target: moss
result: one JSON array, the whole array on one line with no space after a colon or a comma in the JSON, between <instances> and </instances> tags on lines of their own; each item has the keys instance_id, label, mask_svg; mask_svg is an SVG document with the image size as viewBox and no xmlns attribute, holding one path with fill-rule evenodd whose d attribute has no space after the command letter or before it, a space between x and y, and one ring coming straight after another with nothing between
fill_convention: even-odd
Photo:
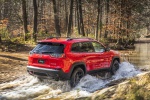
<instances>
[{"instance_id":1,"label":"moss","mask_svg":"<svg viewBox=\"0 0 150 100\"><path fill-rule=\"evenodd\" d=\"M76 100L91 100L91 98L89 97L83 97L75 99Z\"/></svg>"},{"instance_id":2,"label":"moss","mask_svg":"<svg viewBox=\"0 0 150 100\"><path fill-rule=\"evenodd\" d=\"M113 88L110 88L102 94L101 95L101 90L96 93L94 93L96 94L92 96L92 100L150 100L150 75L148 72L147 74L140 76L129 79L127 80L129 81L124 84L117 85L112 87Z\"/></svg>"},{"instance_id":3,"label":"moss","mask_svg":"<svg viewBox=\"0 0 150 100\"><path fill-rule=\"evenodd\" d=\"M127 88L126 90L122 92L122 97L121 95L117 98L116 99L126 98L124 99L129 100L150 100L150 91L147 87L149 86L150 82L150 75L147 74L147 75L142 76L142 77L130 79L128 86L128 90Z\"/></svg>"}]
</instances>

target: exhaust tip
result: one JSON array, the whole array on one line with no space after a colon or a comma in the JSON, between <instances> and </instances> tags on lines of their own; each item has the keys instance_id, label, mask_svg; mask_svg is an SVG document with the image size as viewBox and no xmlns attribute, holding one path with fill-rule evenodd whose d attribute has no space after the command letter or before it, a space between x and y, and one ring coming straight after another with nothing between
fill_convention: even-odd
<instances>
[{"instance_id":1,"label":"exhaust tip","mask_svg":"<svg viewBox=\"0 0 150 100\"><path fill-rule=\"evenodd\" d=\"M35 73L32 71L28 71L29 74L32 75Z\"/></svg>"}]
</instances>

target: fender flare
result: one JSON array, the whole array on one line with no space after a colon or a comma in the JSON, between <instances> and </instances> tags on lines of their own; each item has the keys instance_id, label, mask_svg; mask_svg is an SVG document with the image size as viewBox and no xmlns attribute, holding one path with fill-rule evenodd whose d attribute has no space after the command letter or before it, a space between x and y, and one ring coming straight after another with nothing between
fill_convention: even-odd
<instances>
[{"instance_id":1,"label":"fender flare","mask_svg":"<svg viewBox=\"0 0 150 100\"><path fill-rule=\"evenodd\" d=\"M120 57L118 56L114 56L112 59L110 66L110 70L115 59L118 59L119 61L118 62L120 63Z\"/></svg>"},{"instance_id":2,"label":"fender flare","mask_svg":"<svg viewBox=\"0 0 150 100\"><path fill-rule=\"evenodd\" d=\"M69 78L71 78L72 72L73 74L74 69L82 65L84 69L85 70L83 70L85 74L87 73L86 66L87 65L83 62L76 62L72 64L70 70L69 74Z\"/></svg>"}]
</instances>

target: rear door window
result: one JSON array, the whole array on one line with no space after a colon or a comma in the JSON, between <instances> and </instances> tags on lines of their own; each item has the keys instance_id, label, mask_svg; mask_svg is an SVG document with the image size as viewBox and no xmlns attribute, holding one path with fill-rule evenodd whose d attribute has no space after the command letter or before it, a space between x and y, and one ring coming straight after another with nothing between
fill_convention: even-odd
<instances>
[{"instance_id":1,"label":"rear door window","mask_svg":"<svg viewBox=\"0 0 150 100\"><path fill-rule=\"evenodd\" d=\"M94 52L94 49L91 42L82 42L78 43L74 43L72 46L71 51L74 52Z\"/></svg>"},{"instance_id":2,"label":"rear door window","mask_svg":"<svg viewBox=\"0 0 150 100\"><path fill-rule=\"evenodd\" d=\"M91 42L83 42L81 47L81 51L84 52L94 52L94 49Z\"/></svg>"},{"instance_id":3,"label":"rear door window","mask_svg":"<svg viewBox=\"0 0 150 100\"><path fill-rule=\"evenodd\" d=\"M38 53L41 54L39 53L46 54L54 54L52 53L60 54L64 53L64 45L59 43L47 43L43 42L45 43L38 43L38 45L30 52L34 53Z\"/></svg>"},{"instance_id":4,"label":"rear door window","mask_svg":"<svg viewBox=\"0 0 150 100\"><path fill-rule=\"evenodd\" d=\"M74 52L80 52L81 44L82 43L74 43L72 46L71 51Z\"/></svg>"}]
</instances>

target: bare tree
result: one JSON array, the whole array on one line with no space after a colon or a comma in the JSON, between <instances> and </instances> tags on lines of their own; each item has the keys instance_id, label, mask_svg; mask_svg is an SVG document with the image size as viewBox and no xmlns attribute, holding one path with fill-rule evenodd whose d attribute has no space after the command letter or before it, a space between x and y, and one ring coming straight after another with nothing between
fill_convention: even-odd
<instances>
[{"instance_id":1,"label":"bare tree","mask_svg":"<svg viewBox=\"0 0 150 100\"><path fill-rule=\"evenodd\" d=\"M98 40L98 39L99 35L98 37L99 24L100 16L99 18L100 14L100 0L97 0L98 4L97 13L97 25L95 38Z\"/></svg>"},{"instance_id":2,"label":"bare tree","mask_svg":"<svg viewBox=\"0 0 150 100\"><path fill-rule=\"evenodd\" d=\"M22 16L23 20L24 34L24 38L25 42L27 39L27 35L28 31L27 26L27 18L26 5L26 0L22 0Z\"/></svg>"},{"instance_id":3,"label":"bare tree","mask_svg":"<svg viewBox=\"0 0 150 100\"><path fill-rule=\"evenodd\" d=\"M71 28L73 20L72 21L73 13L73 1L75 0L71 0L70 4L70 8L69 21L68 27L67 36L70 36L71 34Z\"/></svg>"},{"instance_id":4,"label":"bare tree","mask_svg":"<svg viewBox=\"0 0 150 100\"><path fill-rule=\"evenodd\" d=\"M0 35L0 43L2 43L1 34Z\"/></svg>"},{"instance_id":5,"label":"bare tree","mask_svg":"<svg viewBox=\"0 0 150 100\"><path fill-rule=\"evenodd\" d=\"M101 0L100 3L100 9L99 7L100 11L100 19L99 17L100 22L99 24L100 30L100 34L99 32L100 36L99 34L100 39L102 36L101 37L102 33L102 13L103 15L102 8L102 1L104 0Z\"/></svg>"},{"instance_id":6,"label":"bare tree","mask_svg":"<svg viewBox=\"0 0 150 100\"><path fill-rule=\"evenodd\" d=\"M9 6L9 0L4 0L4 6L3 10L4 8L4 13L3 14L4 18L9 18L9 10L10 12L9 8L8 4Z\"/></svg>"},{"instance_id":7,"label":"bare tree","mask_svg":"<svg viewBox=\"0 0 150 100\"><path fill-rule=\"evenodd\" d=\"M68 15L67 4L67 0L65 0L65 30L69 29L68 28Z\"/></svg>"},{"instance_id":8,"label":"bare tree","mask_svg":"<svg viewBox=\"0 0 150 100\"><path fill-rule=\"evenodd\" d=\"M34 16L33 27L33 38L35 42L37 39L37 20L38 12L37 1L35 0L33 0L33 6L34 10L33 8L34 12Z\"/></svg>"},{"instance_id":9,"label":"bare tree","mask_svg":"<svg viewBox=\"0 0 150 100\"><path fill-rule=\"evenodd\" d=\"M78 0L76 0L76 6L77 18L77 22L78 26L77 24L78 28L78 33L81 34L81 32L80 22L79 11L79 5Z\"/></svg>"},{"instance_id":10,"label":"bare tree","mask_svg":"<svg viewBox=\"0 0 150 100\"><path fill-rule=\"evenodd\" d=\"M4 37L8 38L24 36L23 34L25 34L29 32L33 32L32 36L35 42L37 37L41 37L44 38L50 34L47 33L54 33L58 36L68 34L68 36L72 35L72 31L76 32L75 28L77 27L77 31L80 35L87 36L94 36L95 34L96 39L100 38L111 39L115 42L118 41L116 44L119 44L119 41L125 43L131 39L135 38L135 30L138 31L141 29L147 29L147 36L150 31L150 26L149 19L150 21L149 12L149 6L150 0L113 0L32 0L0 0L0 28L1 38L3 39ZM4 20L9 21L6 25ZM22 32L22 26L25 29ZM19 15L22 11L22 16ZM37 35L37 32L42 33ZM28 29L27 27L28 24ZM26 41L26 37L25 38Z\"/></svg>"},{"instance_id":11,"label":"bare tree","mask_svg":"<svg viewBox=\"0 0 150 100\"><path fill-rule=\"evenodd\" d=\"M84 37L85 35L84 26L83 19L82 8L82 4L81 0L77 0L79 9L78 8L79 12L79 17L81 29L81 33Z\"/></svg>"},{"instance_id":12,"label":"bare tree","mask_svg":"<svg viewBox=\"0 0 150 100\"><path fill-rule=\"evenodd\" d=\"M108 26L109 14L108 16L110 8L109 7L109 2L111 1L107 0L106 1L106 27L105 31L104 38L107 38L108 30Z\"/></svg>"},{"instance_id":13,"label":"bare tree","mask_svg":"<svg viewBox=\"0 0 150 100\"><path fill-rule=\"evenodd\" d=\"M52 0L54 13L54 17L55 27L55 31L57 36L61 36L60 30L59 19L57 10L56 5L56 0Z\"/></svg>"}]
</instances>

